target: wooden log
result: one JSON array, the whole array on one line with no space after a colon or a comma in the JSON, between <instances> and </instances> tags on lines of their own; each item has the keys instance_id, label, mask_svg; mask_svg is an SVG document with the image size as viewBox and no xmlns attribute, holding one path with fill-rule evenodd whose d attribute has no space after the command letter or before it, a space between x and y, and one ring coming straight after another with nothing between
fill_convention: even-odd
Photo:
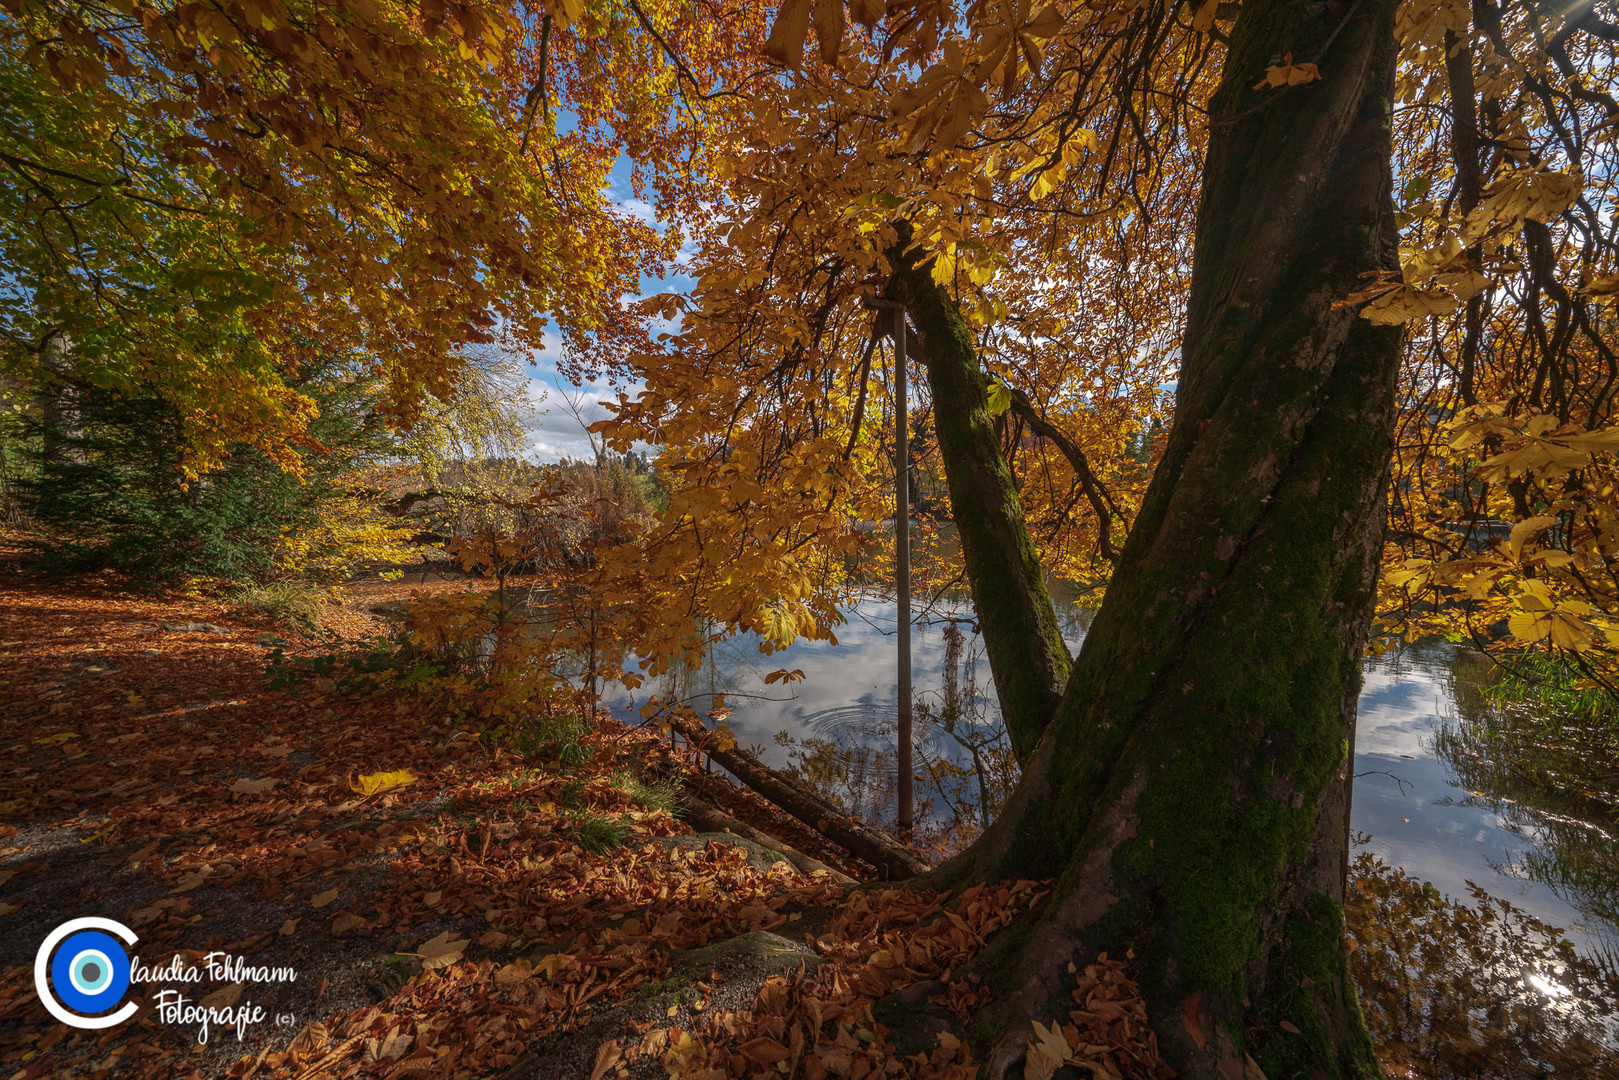
<instances>
[{"instance_id":1,"label":"wooden log","mask_svg":"<svg viewBox=\"0 0 1619 1080\"><path fill-rule=\"evenodd\" d=\"M796 869L807 876L824 870L840 883L851 883L855 879L788 846L778 839L755 828L735 817L710 800L706 793L690 781L682 786L682 819L701 832L727 832L755 843L784 857Z\"/></svg>"},{"instance_id":2,"label":"wooden log","mask_svg":"<svg viewBox=\"0 0 1619 1080\"><path fill-rule=\"evenodd\" d=\"M671 716L672 728L694 746L704 751L750 788L877 869L889 881L917 876L932 868L925 861L894 839L869 827L833 806L798 782L764 765L755 755L739 746L721 750L715 743L714 733L690 717Z\"/></svg>"}]
</instances>

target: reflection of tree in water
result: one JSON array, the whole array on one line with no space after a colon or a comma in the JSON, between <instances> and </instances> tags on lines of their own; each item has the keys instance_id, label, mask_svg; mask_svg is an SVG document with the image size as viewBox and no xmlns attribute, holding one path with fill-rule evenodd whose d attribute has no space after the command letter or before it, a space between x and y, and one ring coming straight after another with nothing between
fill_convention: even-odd
<instances>
[{"instance_id":1,"label":"reflection of tree in water","mask_svg":"<svg viewBox=\"0 0 1619 1080\"><path fill-rule=\"evenodd\" d=\"M962 848L992 821L1017 781L1018 769L1006 730L977 681L978 652L955 621L950 621L942 633L946 646L942 689L917 694L913 706L918 805L916 815L919 844L941 854ZM868 702L820 715L815 724L816 735L798 738L783 730L775 742L789 748L790 770L851 814L873 824L889 823L895 808L895 722L887 710Z\"/></svg>"},{"instance_id":2,"label":"reflection of tree in water","mask_svg":"<svg viewBox=\"0 0 1619 1080\"><path fill-rule=\"evenodd\" d=\"M1579 911L1612 955L1619 942L1619 763L1580 737L1579 730L1535 715L1527 705L1493 702L1485 693L1492 677L1492 662L1474 653L1460 652L1451 665L1448 683L1460 716L1435 731L1435 752L1453 771L1456 782L1469 794L1466 803L1493 811L1506 827L1522 835L1530 846L1521 857L1494 869L1542 882Z\"/></svg>"},{"instance_id":3,"label":"reflection of tree in water","mask_svg":"<svg viewBox=\"0 0 1619 1080\"><path fill-rule=\"evenodd\" d=\"M1354 861L1344 905L1351 939L1350 967L1368 1024L1389 1075L1438 1080L1541 1080L1546 1077L1611 1077L1619 1035L1619 975L1606 960L1584 956L1559 931L1474 886L1470 903L1443 898L1433 886L1362 853Z\"/></svg>"}]
</instances>

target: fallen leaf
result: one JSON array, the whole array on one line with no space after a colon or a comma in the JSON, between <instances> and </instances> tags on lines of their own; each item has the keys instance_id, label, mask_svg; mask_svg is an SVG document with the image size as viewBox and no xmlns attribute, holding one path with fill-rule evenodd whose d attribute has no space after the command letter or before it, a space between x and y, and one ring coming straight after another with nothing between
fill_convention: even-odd
<instances>
[{"instance_id":1,"label":"fallen leaf","mask_svg":"<svg viewBox=\"0 0 1619 1080\"><path fill-rule=\"evenodd\" d=\"M414 1036L395 1031L382 1038L365 1039L365 1058L369 1061L391 1061L403 1056L409 1049L414 1040Z\"/></svg>"},{"instance_id":2,"label":"fallen leaf","mask_svg":"<svg viewBox=\"0 0 1619 1080\"><path fill-rule=\"evenodd\" d=\"M348 788L365 798L369 798L388 791L414 783L417 778L409 769L390 772L381 772L359 776L357 780L350 780Z\"/></svg>"},{"instance_id":3,"label":"fallen leaf","mask_svg":"<svg viewBox=\"0 0 1619 1080\"><path fill-rule=\"evenodd\" d=\"M470 940L454 938L452 931L446 931L419 945L416 955L421 958L424 970L433 970L448 966L461 958Z\"/></svg>"},{"instance_id":4,"label":"fallen leaf","mask_svg":"<svg viewBox=\"0 0 1619 1080\"><path fill-rule=\"evenodd\" d=\"M512 963L499 968L495 973L494 978L495 982L500 985L512 985L526 980L533 975L533 966L528 960L520 958Z\"/></svg>"},{"instance_id":5,"label":"fallen leaf","mask_svg":"<svg viewBox=\"0 0 1619 1080\"><path fill-rule=\"evenodd\" d=\"M622 1055L619 1045L616 1040L610 1040L599 1045L589 1080L599 1080L610 1071Z\"/></svg>"},{"instance_id":6,"label":"fallen leaf","mask_svg":"<svg viewBox=\"0 0 1619 1080\"><path fill-rule=\"evenodd\" d=\"M542 958L534 967L535 973L542 975L549 979L553 978L573 961L574 957L564 953L552 953Z\"/></svg>"},{"instance_id":7,"label":"fallen leaf","mask_svg":"<svg viewBox=\"0 0 1619 1080\"><path fill-rule=\"evenodd\" d=\"M1066 1041L1058 1030L1046 1027L1036 1020L1031 1023L1037 1038L1027 1045L1024 1074L1025 1080L1051 1080L1057 1070L1070 1056L1071 1051Z\"/></svg>"},{"instance_id":8,"label":"fallen leaf","mask_svg":"<svg viewBox=\"0 0 1619 1080\"><path fill-rule=\"evenodd\" d=\"M442 891L432 891L424 894L422 898L423 905L430 908L438 905L442 898Z\"/></svg>"},{"instance_id":9,"label":"fallen leaf","mask_svg":"<svg viewBox=\"0 0 1619 1080\"><path fill-rule=\"evenodd\" d=\"M322 908L332 903L336 899L340 892L340 888L333 888L314 895L311 899L311 905L316 908Z\"/></svg>"},{"instance_id":10,"label":"fallen leaf","mask_svg":"<svg viewBox=\"0 0 1619 1080\"><path fill-rule=\"evenodd\" d=\"M170 896L190 891L201 886L213 872L213 868L209 866L202 866L192 873L183 876L174 888L170 890Z\"/></svg>"},{"instance_id":11,"label":"fallen leaf","mask_svg":"<svg viewBox=\"0 0 1619 1080\"><path fill-rule=\"evenodd\" d=\"M331 925L331 933L340 934L352 929L366 925L367 920L357 914L349 913L342 913L335 917Z\"/></svg>"},{"instance_id":12,"label":"fallen leaf","mask_svg":"<svg viewBox=\"0 0 1619 1080\"><path fill-rule=\"evenodd\" d=\"M743 1044L739 1049L742 1056L758 1064L771 1065L788 1059L791 1055L787 1047L774 1039L766 1037L760 1037Z\"/></svg>"},{"instance_id":13,"label":"fallen leaf","mask_svg":"<svg viewBox=\"0 0 1619 1080\"><path fill-rule=\"evenodd\" d=\"M233 793L246 794L261 794L268 791L281 782L279 778L271 778L267 777L258 780L240 779L231 784L228 790Z\"/></svg>"},{"instance_id":14,"label":"fallen leaf","mask_svg":"<svg viewBox=\"0 0 1619 1080\"><path fill-rule=\"evenodd\" d=\"M297 925L301 919L293 918L285 921L282 925L279 932L284 936L290 936L296 932Z\"/></svg>"}]
</instances>

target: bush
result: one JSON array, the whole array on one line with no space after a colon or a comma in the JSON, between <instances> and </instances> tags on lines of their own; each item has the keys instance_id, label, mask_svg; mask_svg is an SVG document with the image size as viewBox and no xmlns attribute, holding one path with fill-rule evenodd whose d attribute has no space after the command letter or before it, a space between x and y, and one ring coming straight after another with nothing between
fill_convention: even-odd
<instances>
[{"instance_id":1,"label":"bush","mask_svg":"<svg viewBox=\"0 0 1619 1080\"><path fill-rule=\"evenodd\" d=\"M155 394L134 391L126 395L68 380L50 389L60 407L19 414L10 419L7 437L25 461L15 485L20 505L48 535L32 543L39 565L49 573L74 574L112 569L146 585L165 584L191 576L252 583L293 571L334 577L388 536L378 514L344 489L343 476L394 446L368 408L379 389L335 360L308 367L294 386L317 401L321 415L311 424L300 476L249 445L234 446L215 470L187 478L188 436L179 409ZM346 561L334 548L352 548Z\"/></svg>"}]
</instances>

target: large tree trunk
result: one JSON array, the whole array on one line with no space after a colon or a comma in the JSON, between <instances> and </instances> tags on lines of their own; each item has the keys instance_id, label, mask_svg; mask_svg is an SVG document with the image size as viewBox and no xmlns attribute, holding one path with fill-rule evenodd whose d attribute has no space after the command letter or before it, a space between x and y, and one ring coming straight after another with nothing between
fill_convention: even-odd
<instances>
[{"instance_id":1,"label":"large tree trunk","mask_svg":"<svg viewBox=\"0 0 1619 1080\"><path fill-rule=\"evenodd\" d=\"M1020 1076L1032 1020L1061 1021L1070 1007L1068 963L1131 948L1164 1056L1183 1076L1241 1078L1250 1055L1270 1080L1376 1075L1377 1068L1345 965L1341 906L1347 857L1348 761L1382 533L1400 334L1334 308L1368 272L1397 266L1390 175L1394 0L1248 0L1241 6L1221 87L1215 97L1175 418L1168 445L1063 696L1008 808L980 842L932 875L938 885L1011 876L1058 879L1045 905L987 946L977 963L996 994L972 1034L992 1078ZM1285 54L1320 64L1321 80L1288 89L1253 88ZM941 438L954 399L934 388ZM1019 676L996 665L997 687Z\"/></svg>"}]
</instances>

